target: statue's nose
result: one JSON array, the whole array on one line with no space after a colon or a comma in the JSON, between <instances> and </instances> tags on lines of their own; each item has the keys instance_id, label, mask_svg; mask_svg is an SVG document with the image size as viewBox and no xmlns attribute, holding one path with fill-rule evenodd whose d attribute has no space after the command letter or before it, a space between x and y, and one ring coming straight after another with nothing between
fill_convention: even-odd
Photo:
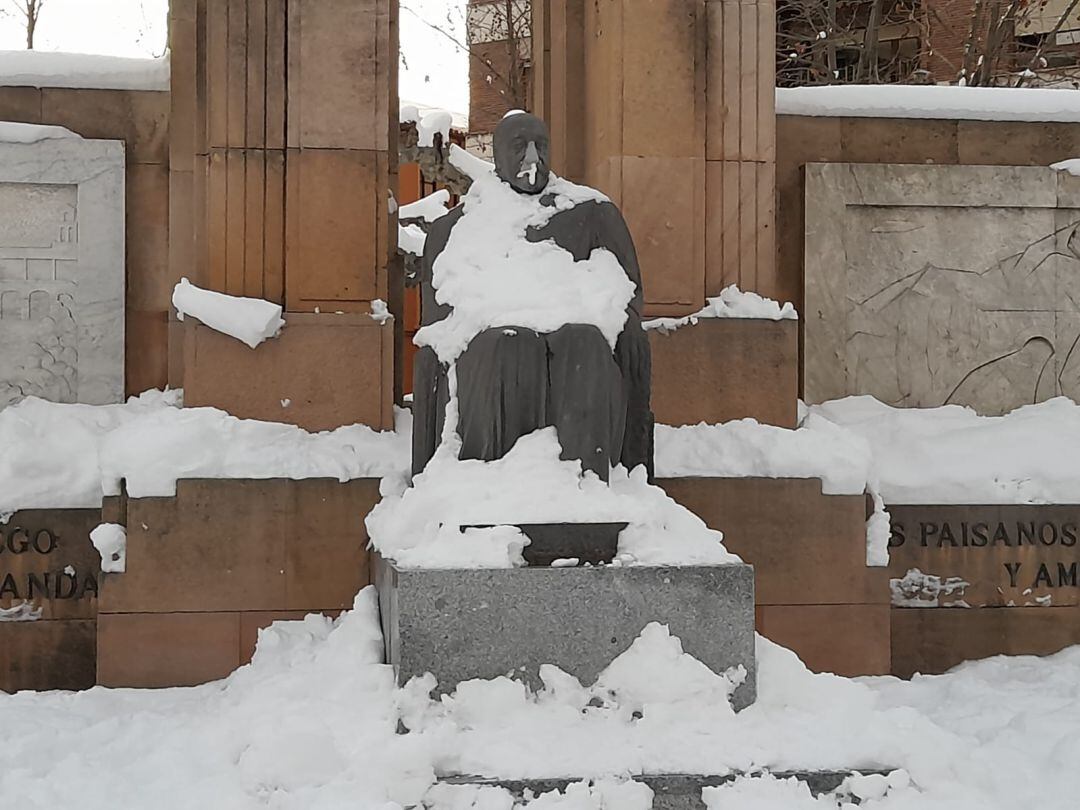
<instances>
[{"instance_id":1,"label":"statue's nose","mask_svg":"<svg viewBox=\"0 0 1080 810\"><path fill-rule=\"evenodd\" d=\"M537 165L539 162L539 157L535 142L531 141L528 144L523 161L523 166L528 166Z\"/></svg>"}]
</instances>

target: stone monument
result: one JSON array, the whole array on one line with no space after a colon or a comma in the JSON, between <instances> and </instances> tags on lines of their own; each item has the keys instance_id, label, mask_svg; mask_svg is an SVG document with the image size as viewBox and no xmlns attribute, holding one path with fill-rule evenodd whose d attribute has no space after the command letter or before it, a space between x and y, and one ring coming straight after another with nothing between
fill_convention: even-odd
<instances>
[{"instance_id":1,"label":"stone monument","mask_svg":"<svg viewBox=\"0 0 1080 810\"><path fill-rule=\"evenodd\" d=\"M107 404L122 401L124 393L125 187L124 142L84 139L62 128L2 123L6 137L0 136L0 275L0 408L31 395L63 403Z\"/></svg>"},{"instance_id":2,"label":"stone monument","mask_svg":"<svg viewBox=\"0 0 1080 810\"><path fill-rule=\"evenodd\" d=\"M650 406L650 349L641 321L644 298L640 268L630 233L617 207L606 199L590 199L556 212L540 228L529 224L524 235L529 242L551 241L581 263L597 248L610 251L634 287L614 352L596 325L570 323L547 334L513 324L487 329L473 338L457 362L461 458L500 459L522 435L547 426L556 426L565 455L607 480L609 466L620 463L630 469L644 463L652 477L652 417ZM495 171L500 179L520 195L539 196L540 206L555 207L556 195L545 193L549 183L549 135L545 124L534 116L521 112L504 118L494 133ZM434 452L441 434L447 399L446 368L429 345L417 352L414 375L413 473L420 473ZM466 213L461 205L434 223L427 238L421 269L421 325L427 327L447 318L452 307L438 298L433 284L434 264L443 253L453 230Z\"/></svg>"},{"instance_id":3,"label":"stone monument","mask_svg":"<svg viewBox=\"0 0 1080 810\"><path fill-rule=\"evenodd\" d=\"M617 207L601 194L549 174L547 127L531 114L513 113L495 131L495 166L476 165L473 186L461 205L434 222L428 234L422 265L422 328L417 334L413 443L414 486L397 498L386 497L369 517L387 658L401 682L430 671L446 692L464 680L512 674L539 688L539 666L552 663L588 684L652 622L665 624L691 654L718 673L733 672L733 706L749 706L755 695L753 570L723 549L719 535L645 479L651 479L653 419L650 407L650 348L641 324L642 278L631 236ZM465 545L486 530L516 537L519 551L492 565L466 560ZM516 467L523 444L538 443L552 427L561 453ZM529 499L537 470L547 476L542 519ZM462 483L471 476L497 470L492 479L471 489ZM425 558L417 536L430 537L435 553ZM521 476L503 492L503 480Z\"/></svg>"}]
</instances>

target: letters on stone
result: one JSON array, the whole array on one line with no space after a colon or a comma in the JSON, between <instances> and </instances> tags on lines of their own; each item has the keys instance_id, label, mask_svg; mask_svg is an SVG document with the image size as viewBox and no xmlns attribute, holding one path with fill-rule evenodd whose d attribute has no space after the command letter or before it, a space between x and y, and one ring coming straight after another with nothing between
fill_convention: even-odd
<instances>
[{"instance_id":1,"label":"letters on stone","mask_svg":"<svg viewBox=\"0 0 1080 810\"><path fill-rule=\"evenodd\" d=\"M124 146L122 141L87 140L74 136L28 143L0 143L0 408L32 395L57 402L104 404L122 401L124 390L124 297L125 255Z\"/></svg>"},{"instance_id":2,"label":"letters on stone","mask_svg":"<svg viewBox=\"0 0 1080 810\"><path fill-rule=\"evenodd\" d=\"M907 607L1053 606L1080 605L1080 506L1046 505L994 505L990 506L896 506L888 508L892 519L890 545L890 573L893 585L894 604Z\"/></svg>"},{"instance_id":3,"label":"letters on stone","mask_svg":"<svg viewBox=\"0 0 1080 810\"><path fill-rule=\"evenodd\" d=\"M58 618L91 618L95 615L99 584L100 560L89 539L89 530L95 521L89 518L91 510L46 510L17 513L7 524L0 524L0 619L15 617L20 620Z\"/></svg>"}]
</instances>

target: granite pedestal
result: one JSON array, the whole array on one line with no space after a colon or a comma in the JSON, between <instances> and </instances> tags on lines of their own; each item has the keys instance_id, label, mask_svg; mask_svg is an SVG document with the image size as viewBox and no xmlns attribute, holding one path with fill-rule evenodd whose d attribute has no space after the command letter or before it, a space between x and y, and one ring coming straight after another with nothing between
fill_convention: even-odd
<instances>
[{"instance_id":1,"label":"granite pedestal","mask_svg":"<svg viewBox=\"0 0 1080 810\"><path fill-rule=\"evenodd\" d=\"M540 664L555 664L589 686L613 658L627 650L648 622L665 624L682 642L684 650L718 673L742 664L748 676L732 697L736 709L752 704L755 694L754 580L752 567L744 564L678 567L596 567L459 570L401 569L377 555L375 567L387 659L394 666L399 683L430 671L437 677L440 691L451 692L460 681L511 674L538 688Z\"/></svg>"}]
</instances>

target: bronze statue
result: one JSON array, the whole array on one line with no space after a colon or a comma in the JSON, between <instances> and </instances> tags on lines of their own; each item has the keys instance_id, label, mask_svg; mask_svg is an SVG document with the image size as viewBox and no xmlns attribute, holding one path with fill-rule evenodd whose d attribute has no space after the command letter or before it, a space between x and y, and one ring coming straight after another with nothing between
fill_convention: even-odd
<instances>
[{"instance_id":1,"label":"bronze statue","mask_svg":"<svg viewBox=\"0 0 1080 810\"><path fill-rule=\"evenodd\" d=\"M641 325L643 298L641 274L631 236L617 206L605 199L593 199L553 213L541 227L527 226L524 236L530 242L551 241L581 263L596 249L608 249L636 288L626 308L626 321L613 347L594 324L569 324L547 334L518 326L497 326L474 336L456 361L460 459L496 460L507 453L519 437L541 428L555 426L565 459L579 459L584 467L607 481L611 466L621 464L629 468L644 464L652 479L653 418L650 406L650 352L647 336ZM541 119L520 112L504 119L494 133L495 170L498 178L519 194L537 196L541 206L555 206L553 195L544 193L550 181L548 131ZM447 368L429 346L417 352L414 374L413 474L421 472L434 453L442 435L448 397ZM465 211L460 205L432 224L426 242L421 269L421 325L427 326L448 318L452 307L435 299L434 267Z\"/></svg>"}]
</instances>

